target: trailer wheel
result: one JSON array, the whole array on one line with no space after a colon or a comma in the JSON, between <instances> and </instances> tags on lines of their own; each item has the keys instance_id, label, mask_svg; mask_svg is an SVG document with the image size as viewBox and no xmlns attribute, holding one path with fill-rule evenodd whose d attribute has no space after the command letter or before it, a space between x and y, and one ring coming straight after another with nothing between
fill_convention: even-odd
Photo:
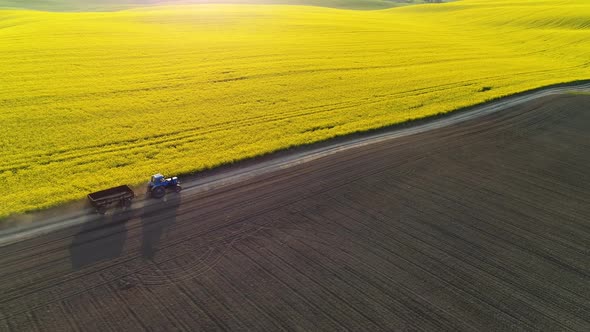
<instances>
[{"instance_id":1,"label":"trailer wheel","mask_svg":"<svg viewBox=\"0 0 590 332\"><path fill-rule=\"evenodd\" d=\"M96 209L98 213L104 215L106 213L107 209L107 207L105 206L98 206L100 207L96 207L98 208Z\"/></svg>"},{"instance_id":2,"label":"trailer wheel","mask_svg":"<svg viewBox=\"0 0 590 332\"><path fill-rule=\"evenodd\" d=\"M130 207L132 203L132 200L130 199L125 199L121 201L121 206L126 207Z\"/></svg>"},{"instance_id":3,"label":"trailer wheel","mask_svg":"<svg viewBox=\"0 0 590 332\"><path fill-rule=\"evenodd\" d=\"M165 188L161 187L155 187L151 192L152 197L155 198L161 198L165 196L166 192Z\"/></svg>"},{"instance_id":4,"label":"trailer wheel","mask_svg":"<svg viewBox=\"0 0 590 332\"><path fill-rule=\"evenodd\" d=\"M178 193L182 190L182 187L179 185L177 185L174 189L175 192Z\"/></svg>"}]
</instances>

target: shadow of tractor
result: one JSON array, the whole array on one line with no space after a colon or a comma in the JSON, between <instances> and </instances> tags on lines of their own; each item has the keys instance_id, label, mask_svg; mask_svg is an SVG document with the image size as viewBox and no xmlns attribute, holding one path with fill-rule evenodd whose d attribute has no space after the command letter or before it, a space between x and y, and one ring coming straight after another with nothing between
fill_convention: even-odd
<instances>
[{"instance_id":1,"label":"shadow of tractor","mask_svg":"<svg viewBox=\"0 0 590 332\"><path fill-rule=\"evenodd\" d=\"M72 267L76 270L101 261L110 260L118 257L122 254L127 236L126 222L133 218L133 210L118 208L113 210L110 214L101 216L97 219L85 222L81 226L79 231L75 236L69 248Z\"/></svg>"},{"instance_id":2,"label":"shadow of tractor","mask_svg":"<svg viewBox=\"0 0 590 332\"><path fill-rule=\"evenodd\" d=\"M174 193L170 193L154 206L150 206L149 208L145 208L141 216L142 230L142 240L141 253L143 258L152 260L159 249L161 242L163 236L172 229L175 223L176 223L177 213L182 201L181 195Z\"/></svg>"}]
</instances>

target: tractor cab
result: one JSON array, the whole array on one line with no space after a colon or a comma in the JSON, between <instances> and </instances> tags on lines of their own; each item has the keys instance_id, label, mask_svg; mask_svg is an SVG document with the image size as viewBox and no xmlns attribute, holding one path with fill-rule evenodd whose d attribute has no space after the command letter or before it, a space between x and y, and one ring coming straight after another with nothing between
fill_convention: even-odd
<instances>
[{"instance_id":1,"label":"tractor cab","mask_svg":"<svg viewBox=\"0 0 590 332\"><path fill-rule=\"evenodd\" d=\"M150 181L149 184L150 187L156 186L160 184L164 181L164 177L163 175L158 173L152 176Z\"/></svg>"}]
</instances>

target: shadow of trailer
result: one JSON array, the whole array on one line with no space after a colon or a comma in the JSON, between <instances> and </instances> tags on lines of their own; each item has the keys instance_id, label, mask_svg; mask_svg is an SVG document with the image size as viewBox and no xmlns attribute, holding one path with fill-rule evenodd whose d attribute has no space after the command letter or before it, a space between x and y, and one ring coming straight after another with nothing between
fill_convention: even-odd
<instances>
[{"instance_id":1,"label":"shadow of trailer","mask_svg":"<svg viewBox=\"0 0 590 332\"><path fill-rule=\"evenodd\" d=\"M87 196L91 204L96 210L99 214L105 214L109 206L114 203L118 203L122 207L129 207L135 195L133 191L130 187L126 185L115 187L100 191L88 194Z\"/></svg>"}]
</instances>

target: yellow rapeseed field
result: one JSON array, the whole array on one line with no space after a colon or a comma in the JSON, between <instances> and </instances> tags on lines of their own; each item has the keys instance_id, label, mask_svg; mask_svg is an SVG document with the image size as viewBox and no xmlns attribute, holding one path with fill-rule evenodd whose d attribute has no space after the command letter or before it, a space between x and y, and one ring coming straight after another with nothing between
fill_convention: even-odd
<instances>
[{"instance_id":1,"label":"yellow rapeseed field","mask_svg":"<svg viewBox=\"0 0 590 332\"><path fill-rule=\"evenodd\" d=\"M376 11L361 11L286 5L190 5L146 7L114 12L60 13L20 10L0 10L0 217L41 208L84 197L89 192L125 183L136 184L143 182L154 172L173 174L192 172L298 145L441 113L543 85L590 78L590 1L466 0L444 4L420 5Z\"/></svg>"}]
</instances>

